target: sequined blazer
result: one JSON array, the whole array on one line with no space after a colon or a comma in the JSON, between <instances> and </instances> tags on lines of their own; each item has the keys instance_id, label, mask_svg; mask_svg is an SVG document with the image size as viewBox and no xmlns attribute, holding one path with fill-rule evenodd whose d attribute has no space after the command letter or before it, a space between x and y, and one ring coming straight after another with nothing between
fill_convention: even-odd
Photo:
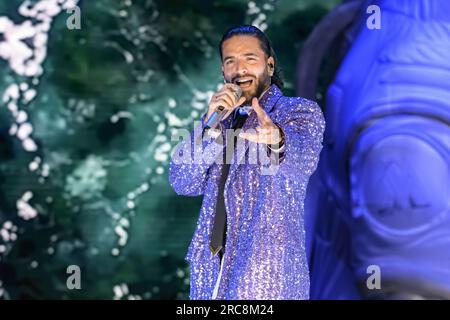
<instances>
[{"instance_id":1,"label":"sequined blazer","mask_svg":"<svg viewBox=\"0 0 450 320\"><path fill-rule=\"evenodd\" d=\"M248 143L248 147L234 153L224 191L225 203L227 215L226 250L223 263L223 268L216 299L308 299L310 282L305 248L304 201L306 189L309 178L316 168L322 145L325 123L322 111L316 103L305 98L284 96L277 86L272 85L259 100L260 104L274 123L284 131L285 146L283 155L276 164L276 169L269 173L261 171L268 163L245 161L250 151L261 146L254 143ZM223 146L214 139L202 138L202 124L198 124L190 134L175 147L170 164L169 173L170 184L177 194L187 196L204 196L196 228L185 259L190 265L190 299L211 299L220 269L219 255L213 255L209 247L209 241L213 225L219 180L223 164L218 159L217 155L223 151ZM256 113L252 111L241 130L255 128L258 124ZM222 124L223 131L230 127L230 116ZM196 144L201 147L201 151L195 150ZM189 162L187 158L197 160Z\"/></svg>"}]
</instances>

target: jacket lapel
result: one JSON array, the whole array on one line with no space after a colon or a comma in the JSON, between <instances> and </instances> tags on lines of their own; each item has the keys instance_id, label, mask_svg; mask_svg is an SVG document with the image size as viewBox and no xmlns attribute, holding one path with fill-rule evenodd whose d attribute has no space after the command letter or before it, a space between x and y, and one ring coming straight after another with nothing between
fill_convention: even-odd
<instances>
[{"instance_id":1,"label":"jacket lapel","mask_svg":"<svg viewBox=\"0 0 450 320\"><path fill-rule=\"evenodd\" d=\"M266 91L262 97L259 102L265 111L265 112L269 114L275 106L277 101L283 96L282 92L277 86L272 84L270 88ZM244 146L239 153L234 153L233 158L233 162L230 167L230 169L227 180L225 185L225 189L227 189L230 182L233 178L233 176L237 170L238 164L243 163L243 159L249 148L249 142L245 140ZM253 111L248 117L245 122L242 128L243 132L249 129L255 129L258 125L258 120L255 112ZM229 122L226 128L230 128L231 124ZM232 117L227 117L226 121L230 119Z\"/></svg>"}]
</instances>

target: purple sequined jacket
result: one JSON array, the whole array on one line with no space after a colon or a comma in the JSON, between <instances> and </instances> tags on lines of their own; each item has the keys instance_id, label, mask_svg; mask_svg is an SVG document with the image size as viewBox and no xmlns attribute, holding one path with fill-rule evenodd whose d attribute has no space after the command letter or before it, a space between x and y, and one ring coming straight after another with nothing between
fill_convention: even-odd
<instances>
[{"instance_id":1,"label":"purple sequined jacket","mask_svg":"<svg viewBox=\"0 0 450 320\"><path fill-rule=\"evenodd\" d=\"M304 211L305 192L309 178L316 168L321 149L325 124L323 114L316 103L301 97L285 97L276 85L272 85L260 100L260 104L268 114L274 123L282 129L285 136L285 151L274 174L261 174L262 165L236 161L231 164L224 193L227 216L227 227L226 250L216 299L309 299L309 273L305 248ZM186 139L178 144L172 156L169 172L170 183L177 194L188 196L203 196L203 201L197 225L186 258L190 266L190 299L211 299L219 275L220 265L219 255L213 256L208 245L213 224L219 181L223 165L214 159L224 148L213 139L201 139L201 123ZM202 163L182 163L174 160L174 156L190 155L195 158L194 144L199 138L202 148L202 155L206 157ZM241 130L254 128L258 125L256 113L252 111ZM245 151L239 154L235 153L233 157L242 157L255 144L251 143ZM231 124L231 115L223 123L223 129L229 128Z\"/></svg>"}]
</instances>

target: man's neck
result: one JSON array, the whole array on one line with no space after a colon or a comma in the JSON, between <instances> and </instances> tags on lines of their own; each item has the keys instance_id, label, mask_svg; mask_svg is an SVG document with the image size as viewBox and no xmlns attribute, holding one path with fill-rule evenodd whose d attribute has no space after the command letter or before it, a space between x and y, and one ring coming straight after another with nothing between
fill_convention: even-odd
<instances>
[{"instance_id":1,"label":"man's neck","mask_svg":"<svg viewBox=\"0 0 450 320\"><path fill-rule=\"evenodd\" d=\"M271 85L269 85L261 94L258 98L259 101L269 89L270 89Z\"/></svg>"}]
</instances>

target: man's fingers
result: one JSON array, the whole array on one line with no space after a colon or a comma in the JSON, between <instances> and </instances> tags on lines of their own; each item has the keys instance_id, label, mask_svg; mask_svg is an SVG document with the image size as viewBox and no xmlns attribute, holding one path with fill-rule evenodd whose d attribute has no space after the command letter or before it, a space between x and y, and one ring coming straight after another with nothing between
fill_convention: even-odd
<instances>
[{"instance_id":1,"label":"man's fingers","mask_svg":"<svg viewBox=\"0 0 450 320\"><path fill-rule=\"evenodd\" d=\"M255 97L253 97L252 100L252 107L255 111L257 114L261 114L261 111L263 111L260 105L259 106L259 102L257 98Z\"/></svg>"},{"instance_id":2,"label":"man's fingers","mask_svg":"<svg viewBox=\"0 0 450 320\"><path fill-rule=\"evenodd\" d=\"M252 100L252 107L253 109L256 113L260 124L264 124L271 121L270 120L270 119L266 113L262 108L259 103L258 99L255 96Z\"/></svg>"},{"instance_id":3,"label":"man's fingers","mask_svg":"<svg viewBox=\"0 0 450 320\"><path fill-rule=\"evenodd\" d=\"M236 96L232 91L228 90L223 90L225 91L220 91L215 94L217 98L218 97L222 97L225 96L229 98L233 103L233 105L236 100Z\"/></svg>"},{"instance_id":4,"label":"man's fingers","mask_svg":"<svg viewBox=\"0 0 450 320\"><path fill-rule=\"evenodd\" d=\"M213 99L213 103L217 103L221 100L226 101L229 106L233 106L234 104L235 103L233 97L232 99L232 94L225 92L221 93L218 93Z\"/></svg>"},{"instance_id":5,"label":"man's fingers","mask_svg":"<svg viewBox=\"0 0 450 320\"><path fill-rule=\"evenodd\" d=\"M232 113L234 109L229 109L226 113L222 119L224 119L228 118L228 116Z\"/></svg>"},{"instance_id":6,"label":"man's fingers","mask_svg":"<svg viewBox=\"0 0 450 320\"><path fill-rule=\"evenodd\" d=\"M213 101L211 102L217 101L222 98L226 100L227 101L229 105L233 106L233 108L237 107L241 105L245 102L246 98L243 96L238 99L237 98L233 90L225 90L217 93L216 93L212 99Z\"/></svg>"},{"instance_id":7,"label":"man's fingers","mask_svg":"<svg viewBox=\"0 0 450 320\"><path fill-rule=\"evenodd\" d=\"M218 93L226 93L231 97L233 101L236 101L238 98L237 94L237 90L240 90L240 88L237 88L237 85L229 83L228 83L224 85Z\"/></svg>"},{"instance_id":8,"label":"man's fingers","mask_svg":"<svg viewBox=\"0 0 450 320\"><path fill-rule=\"evenodd\" d=\"M243 95L238 101L236 105L236 107L242 105L245 101L246 99Z\"/></svg>"},{"instance_id":9,"label":"man's fingers","mask_svg":"<svg viewBox=\"0 0 450 320\"><path fill-rule=\"evenodd\" d=\"M225 83L221 88L221 90L229 90L235 92L233 91L237 90L237 85L232 83Z\"/></svg>"},{"instance_id":10,"label":"man's fingers","mask_svg":"<svg viewBox=\"0 0 450 320\"><path fill-rule=\"evenodd\" d=\"M257 132L240 132L239 137L250 141L258 143L273 144L280 142L281 138L280 130L277 128L278 129L263 127L256 127L255 130Z\"/></svg>"},{"instance_id":11,"label":"man's fingers","mask_svg":"<svg viewBox=\"0 0 450 320\"><path fill-rule=\"evenodd\" d=\"M261 127L257 127L256 130L258 133L263 134L267 134L271 133L273 129L271 128Z\"/></svg>"},{"instance_id":12,"label":"man's fingers","mask_svg":"<svg viewBox=\"0 0 450 320\"><path fill-rule=\"evenodd\" d=\"M249 141L257 143L259 142L259 135L257 134L251 133L241 132L238 136L243 139L249 140Z\"/></svg>"}]
</instances>

